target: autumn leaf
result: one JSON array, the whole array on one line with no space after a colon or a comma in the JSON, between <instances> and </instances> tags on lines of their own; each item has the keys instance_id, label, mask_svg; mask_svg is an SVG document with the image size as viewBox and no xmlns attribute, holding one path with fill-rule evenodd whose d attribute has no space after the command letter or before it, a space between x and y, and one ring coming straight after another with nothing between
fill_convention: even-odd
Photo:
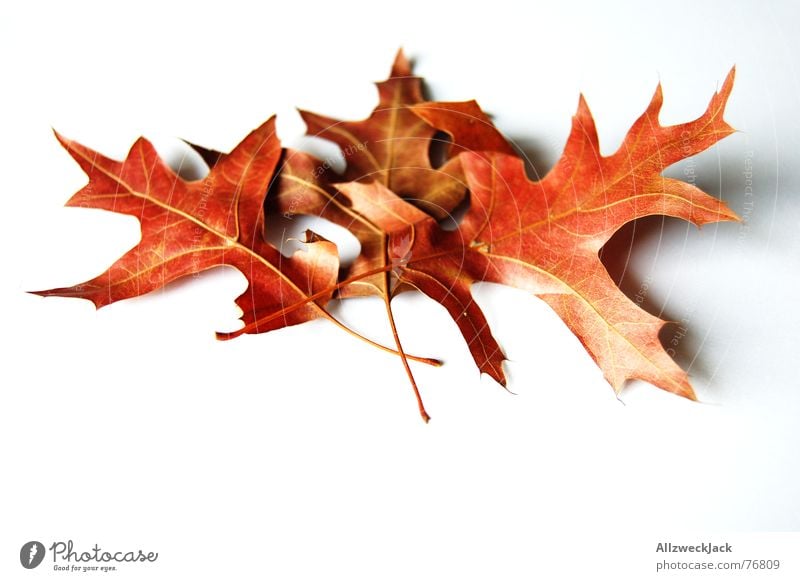
<instances>
[{"instance_id":1,"label":"autumn leaf","mask_svg":"<svg viewBox=\"0 0 800 581\"><path fill-rule=\"evenodd\" d=\"M648 107L631 128L618 150L610 156L601 155L595 124L585 100L581 97L564 153L553 169L539 183L527 179L522 159L501 153L469 152L460 156L472 196L470 209L457 232L463 244L454 239L429 241L432 224L423 221L423 236L403 277L437 300L436 283L448 289L447 296L455 295L457 287L463 297L459 302L469 305L463 283L479 280L506 284L533 292L553 308L584 345L618 393L628 379L642 379L666 390L692 399L696 398L685 373L667 354L657 336L665 322L641 310L618 289L599 260L598 252L617 230L627 222L649 215L665 215L683 219L700 226L706 223L739 219L725 204L687 183L664 177L661 171L678 161L702 151L734 131L723 119L724 108L733 86L734 73L732 69L719 92L714 95L705 113L695 121L664 128L658 118L663 100L660 84ZM448 107L430 104L413 108L432 125L443 129L460 125L461 121ZM448 309L464 332L469 311ZM478 337L476 333L464 333L470 346ZM486 358L475 358L481 368ZM448 243L456 246L447 253Z\"/></svg>"},{"instance_id":2,"label":"autumn leaf","mask_svg":"<svg viewBox=\"0 0 800 581\"><path fill-rule=\"evenodd\" d=\"M295 303L336 284L338 261L335 246L328 242L309 243L307 251L286 259L263 239L263 199L281 153L272 118L253 132L202 180L187 182L175 174L160 158L150 142L142 138L136 141L124 162L111 160L78 143L56 136L89 177L89 183L69 200L68 206L104 209L137 217L141 224L141 241L98 277L74 286L37 292L44 296L63 296L89 299L98 307L153 291L177 279L221 265L233 266L245 274L250 282L247 291L237 299L245 324L262 319L266 313L280 312L285 304ZM321 306L330 298L329 294L266 324L256 325L250 332L262 332L326 315Z\"/></svg>"},{"instance_id":3,"label":"autumn leaf","mask_svg":"<svg viewBox=\"0 0 800 581\"><path fill-rule=\"evenodd\" d=\"M307 132L311 135L333 141L341 147L347 168L341 177L328 172L327 179L332 182L358 181L364 183L377 182L410 201L437 219L446 219L463 199L466 191L460 163L452 157L464 149L493 150L512 154L514 152L474 101L464 104L470 114L465 116L461 131L451 135L455 140L446 150L448 161L439 169L432 168L429 152L437 131L412 111L411 106L425 103L422 93L422 79L412 75L411 65L401 50L397 55L388 80L378 83L379 103L368 119L357 121L343 121L302 110L300 114L307 125ZM486 122L476 123L479 118ZM462 138L469 142L460 143Z\"/></svg>"}]
</instances>

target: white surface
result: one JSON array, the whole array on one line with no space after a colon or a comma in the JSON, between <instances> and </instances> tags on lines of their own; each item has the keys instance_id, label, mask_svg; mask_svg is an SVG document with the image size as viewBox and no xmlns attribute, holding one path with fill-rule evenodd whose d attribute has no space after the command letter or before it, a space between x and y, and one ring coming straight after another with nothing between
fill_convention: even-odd
<instances>
[{"instance_id":1,"label":"white surface","mask_svg":"<svg viewBox=\"0 0 800 581\"><path fill-rule=\"evenodd\" d=\"M539 6L497 1L474 5L408 1L381 8L342 3L292 3L269 9L222 2L208 5L16 3L0 17L2 63L2 281L0 306L3 328L0 445L0 579L55 577L51 566L25 572L16 559L21 544L32 539L158 550L157 565L114 573L115 579L489 579L576 578L576 571L606 577L621 560L650 559L655 542L673 531L800 531L800 381L795 370L800 329L796 299L800 281L800 97L796 3L696 3ZM286 143L296 143L303 130L293 106L351 119L364 118L377 100L371 81L384 78L398 45L417 62L433 99L478 99L503 131L532 153L536 170L546 171L561 152L580 91L595 114L604 151L613 151L661 79L665 93L663 124L696 118L733 63L738 75L726 117L740 132L670 173L679 177L692 163L700 186L745 214L744 167L752 162L755 196L747 227L729 223L697 230L673 219L641 224L626 267L625 289L634 297L647 281L646 306L657 314L688 323L678 354L705 404L693 404L641 383L629 386L619 402L577 340L543 303L513 289L481 287L475 291L509 357L510 395L477 372L456 329L442 308L421 296L403 296L394 304L407 351L446 359L443 369L414 368L433 422L421 423L400 363L321 322L219 344L212 331L236 326L233 299L244 287L244 277L228 270L96 312L87 301L39 298L23 292L79 282L97 274L138 239L135 219L61 206L86 178L53 137L49 127L117 159L141 133L153 139L164 154L180 157L176 136L225 150L275 111ZM389 341L380 303L360 300L339 312L370 335Z\"/></svg>"}]
</instances>

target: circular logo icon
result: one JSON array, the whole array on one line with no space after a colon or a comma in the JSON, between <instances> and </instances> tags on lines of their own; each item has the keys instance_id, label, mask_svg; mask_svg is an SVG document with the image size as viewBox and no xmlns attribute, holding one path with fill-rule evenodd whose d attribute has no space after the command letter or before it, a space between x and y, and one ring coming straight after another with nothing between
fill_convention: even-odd
<instances>
[{"instance_id":1,"label":"circular logo icon","mask_svg":"<svg viewBox=\"0 0 800 581\"><path fill-rule=\"evenodd\" d=\"M40 565L45 556L45 547L40 541L29 541L23 545L20 551L20 561L23 567L27 569L33 569Z\"/></svg>"}]
</instances>

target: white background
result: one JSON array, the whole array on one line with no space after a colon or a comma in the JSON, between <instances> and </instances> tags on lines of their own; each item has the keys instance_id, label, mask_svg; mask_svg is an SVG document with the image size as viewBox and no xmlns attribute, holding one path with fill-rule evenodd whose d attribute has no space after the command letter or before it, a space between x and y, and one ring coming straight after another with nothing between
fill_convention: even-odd
<instances>
[{"instance_id":1,"label":"white background","mask_svg":"<svg viewBox=\"0 0 800 581\"><path fill-rule=\"evenodd\" d=\"M798 375L800 259L800 83L798 75L797 4L787 3L551 3L541 6L497 1L482 3L397 2L381 7L336 2L286 3L266 8L228 2L163 6L159 3L13 3L0 17L2 72L0 217L2 351L0 417L0 579L55 578L50 560L31 572L19 567L18 548L27 540L74 540L79 546L160 551L159 561L107 576L116 579L497 579L648 578L654 569L656 541L690 542L742 533L800 530L800 381ZM274 112L285 144L308 146L295 106L346 119L365 118L377 101L372 81L384 79L399 45L414 59L433 99L477 100L544 173L559 156L581 91L596 116L603 151L612 153L661 80L665 94L662 124L697 118L733 64L738 76L725 119L740 130L718 146L669 170L676 177L693 168L700 186L725 200L749 221L697 229L675 220L649 219L615 238L614 271L631 297L643 292L645 308L688 327L676 350L703 403L693 403L634 382L617 399L579 343L541 301L513 289L480 287L474 290L509 358L510 394L478 374L457 329L440 306L420 296L404 295L394 303L406 350L446 360L443 368L413 367L433 422L422 424L399 360L369 348L322 321L220 344L212 332L237 326L233 299L246 287L243 275L225 270L96 312L88 301L38 298L23 291L73 284L95 276L138 240L138 224L131 217L61 207L86 178L53 137L50 128L119 159L138 135L147 135L173 164L183 157L178 136L225 151ZM380 301L364 300L335 311L367 334L390 342ZM753 167L754 205L746 209L744 170Z\"/></svg>"}]
</instances>

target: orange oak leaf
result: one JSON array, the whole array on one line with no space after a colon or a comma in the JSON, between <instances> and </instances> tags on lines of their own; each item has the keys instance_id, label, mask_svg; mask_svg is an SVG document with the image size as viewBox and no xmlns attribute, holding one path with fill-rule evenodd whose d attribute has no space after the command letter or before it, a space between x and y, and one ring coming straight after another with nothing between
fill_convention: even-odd
<instances>
[{"instance_id":1,"label":"orange oak leaf","mask_svg":"<svg viewBox=\"0 0 800 581\"><path fill-rule=\"evenodd\" d=\"M307 250L286 258L263 240L263 200L281 152L272 118L249 135L202 180L187 182L175 174L161 159L151 144L142 138L136 141L124 162L111 160L86 147L57 135L58 139L89 177L89 183L68 201L67 206L98 208L136 216L141 224L141 241L98 277L74 286L37 292L44 296L63 296L89 299L98 307L153 291L179 278L222 265L234 266L248 278L249 288L237 299L245 325L264 319L266 314L281 313L284 305L296 303L335 284L338 271L338 259L335 245L324 240L309 244ZM330 297L329 293L267 323L248 327L248 331L258 333L328 315L322 306Z\"/></svg>"},{"instance_id":2,"label":"orange oak leaf","mask_svg":"<svg viewBox=\"0 0 800 581\"><path fill-rule=\"evenodd\" d=\"M442 242L432 244L440 250L431 260L422 257L414 246L414 256L404 277L421 286L418 271L440 282L441 273L448 273L443 283L451 294L452 269L462 268L466 279L502 283L529 290L547 302L572 330L598 364L617 393L628 379L643 379L663 389L692 399L696 398L684 371L670 358L657 337L665 322L639 308L618 289L599 260L599 250L624 223L649 215L663 215L681 218L700 226L706 223L739 219L726 205L690 184L661 176L664 169L680 160L703 151L734 131L722 118L733 85L734 73L732 69L719 92L714 95L705 113L695 121L664 128L658 121L663 95L659 85L646 111L638 118L615 154L602 156L593 118L582 96L564 152L554 168L539 182L529 181L521 159L501 153L469 152L460 157L471 193L471 208L457 231L469 250L454 248L447 266L442 265ZM445 129L461 123L447 108L430 104L415 110L436 127Z\"/></svg>"},{"instance_id":3,"label":"orange oak leaf","mask_svg":"<svg viewBox=\"0 0 800 581\"><path fill-rule=\"evenodd\" d=\"M481 151L494 150L512 154L513 150L495 128L474 101L463 104L470 114L466 116L462 131L453 134L454 142L447 150L448 161L438 169L432 168L429 151L437 130L412 112L411 106L425 102L422 93L422 79L412 75L411 65L400 50L391 71L390 78L377 84L380 102L368 119L360 121L343 121L301 110L309 134L332 141L339 145L345 157L346 169L343 176L328 176L331 181L357 181L365 183L377 181L395 193L413 202L425 211L438 219L447 218L463 199L466 191L460 164L453 156L466 148L474 148ZM474 123L479 116L485 123ZM459 143L462 138L468 143Z\"/></svg>"}]
</instances>

